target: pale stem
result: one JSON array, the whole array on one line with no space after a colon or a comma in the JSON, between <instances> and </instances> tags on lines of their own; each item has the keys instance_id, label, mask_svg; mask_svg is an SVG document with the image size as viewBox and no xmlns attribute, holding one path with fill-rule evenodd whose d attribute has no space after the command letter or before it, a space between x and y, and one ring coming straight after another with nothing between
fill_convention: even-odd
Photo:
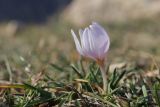
<instances>
[{"instance_id":1,"label":"pale stem","mask_svg":"<svg viewBox=\"0 0 160 107\"><path fill-rule=\"evenodd\" d=\"M105 66L101 65L100 64L100 69L103 81L103 89L106 94L107 86L107 76L105 70Z\"/></svg>"}]
</instances>

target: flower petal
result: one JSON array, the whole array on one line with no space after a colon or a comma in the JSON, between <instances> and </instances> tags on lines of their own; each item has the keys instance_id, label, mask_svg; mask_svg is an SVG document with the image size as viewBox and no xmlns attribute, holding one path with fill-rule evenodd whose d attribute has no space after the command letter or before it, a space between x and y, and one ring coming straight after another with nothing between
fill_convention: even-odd
<instances>
[{"instance_id":1,"label":"flower petal","mask_svg":"<svg viewBox=\"0 0 160 107\"><path fill-rule=\"evenodd\" d=\"M71 28L71 33L74 39L77 51L82 55L83 55L82 49L80 45L79 41L76 35L72 29Z\"/></svg>"},{"instance_id":2,"label":"flower petal","mask_svg":"<svg viewBox=\"0 0 160 107\"><path fill-rule=\"evenodd\" d=\"M82 49L85 55L88 55L88 51L90 50L89 42L88 33L88 28L86 28L83 33L83 35L81 35L81 41Z\"/></svg>"},{"instance_id":3,"label":"flower petal","mask_svg":"<svg viewBox=\"0 0 160 107\"><path fill-rule=\"evenodd\" d=\"M93 41L94 41L94 50L96 53L96 57L97 55L99 59L100 58L104 57L105 53L107 52L109 48L110 42L108 35L105 31L99 24L95 23L94 22L91 26L90 24L90 29Z\"/></svg>"},{"instance_id":4,"label":"flower petal","mask_svg":"<svg viewBox=\"0 0 160 107\"><path fill-rule=\"evenodd\" d=\"M81 28L79 31L80 38L81 36L82 34L83 36L83 32L84 32Z\"/></svg>"},{"instance_id":5,"label":"flower petal","mask_svg":"<svg viewBox=\"0 0 160 107\"><path fill-rule=\"evenodd\" d=\"M89 57L93 59L95 59L94 52L92 51L91 38L92 35L90 35L89 31L90 33L89 28L86 28L83 33L83 35L81 35L81 41L82 49L84 56Z\"/></svg>"},{"instance_id":6,"label":"flower petal","mask_svg":"<svg viewBox=\"0 0 160 107\"><path fill-rule=\"evenodd\" d=\"M92 34L90 29L88 29L88 35L90 47L90 51L92 52L89 52L93 55L91 56L95 58L97 57L96 52L94 41L95 43L95 41Z\"/></svg>"}]
</instances>

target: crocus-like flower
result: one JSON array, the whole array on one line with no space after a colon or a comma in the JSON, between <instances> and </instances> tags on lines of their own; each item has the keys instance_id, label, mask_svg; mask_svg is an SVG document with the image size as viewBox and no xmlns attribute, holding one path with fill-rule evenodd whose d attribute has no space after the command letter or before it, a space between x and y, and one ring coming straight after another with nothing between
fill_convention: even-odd
<instances>
[{"instance_id":1,"label":"crocus-like flower","mask_svg":"<svg viewBox=\"0 0 160 107\"><path fill-rule=\"evenodd\" d=\"M83 30L80 29L79 32L80 38L80 42L78 39L76 35L73 31L72 29L71 32L75 42L77 50L82 56L89 57L97 61L97 62L101 62L104 61L105 57L106 54L109 48L110 42L109 37L105 30L97 23L93 22L92 25L91 25Z\"/></svg>"},{"instance_id":2,"label":"crocus-like flower","mask_svg":"<svg viewBox=\"0 0 160 107\"><path fill-rule=\"evenodd\" d=\"M104 63L105 57L110 45L110 41L109 37L107 33L104 29L105 28L101 27L98 23L93 22L92 25L91 25L83 30L79 30L80 40L80 42L78 39L76 35L72 29L71 32L75 42L77 50L82 56L88 57L93 59L98 63L100 67L103 80L103 88L105 92L107 88L107 77L105 71Z\"/></svg>"}]
</instances>

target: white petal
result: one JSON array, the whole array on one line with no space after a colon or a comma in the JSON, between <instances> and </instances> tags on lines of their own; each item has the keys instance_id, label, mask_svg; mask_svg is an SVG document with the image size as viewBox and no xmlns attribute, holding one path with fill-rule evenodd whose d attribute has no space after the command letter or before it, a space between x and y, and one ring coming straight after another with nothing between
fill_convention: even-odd
<instances>
[{"instance_id":1,"label":"white petal","mask_svg":"<svg viewBox=\"0 0 160 107\"><path fill-rule=\"evenodd\" d=\"M88 28L86 28L83 33L83 35L81 35L81 40L82 50L83 50L85 54L87 54L90 47L89 46L88 32Z\"/></svg>"},{"instance_id":2,"label":"white petal","mask_svg":"<svg viewBox=\"0 0 160 107\"><path fill-rule=\"evenodd\" d=\"M84 46L85 48L85 41L84 43L85 38L84 37L86 30L85 28L82 35L82 33L81 32L80 39L82 48L82 50ZM79 33L80 33L80 32L79 31Z\"/></svg>"},{"instance_id":3,"label":"white petal","mask_svg":"<svg viewBox=\"0 0 160 107\"><path fill-rule=\"evenodd\" d=\"M97 56L94 42L95 41L92 34L90 28L88 31L89 40L90 48L91 53L90 51L92 57L97 58Z\"/></svg>"},{"instance_id":4,"label":"white petal","mask_svg":"<svg viewBox=\"0 0 160 107\"><path fill-rule=\"evenodd\" d=\"M84 44L82 43L83 39L83 36L84 30L80 29L79 32L81 45L82 48Z\"/></svg>"},{"instance_id":5,"label":"white petal","mask_svg":"<svg viewBox=\"0 0 160 107\"><path fill-rule=\"evenodd\" d=\"M91 49L90 40L89 30L90 29L86 28L81 36L81 40L82 50L84 56L89 57L93 59L96 59L91 56L93 56L92 53Z\"/></svg>"},{"instance_id":6,"label":"white petal","mask_svg":"<svg viewBox=\"0 0 160 107\"><path fill-rule=\"evenodd\" d=\"M72 29L71 28L71 33L74 39L77 51L82 55L83 55L82 49L80 45L79 41L76 35Z\"/></svg>"}]
</instances>

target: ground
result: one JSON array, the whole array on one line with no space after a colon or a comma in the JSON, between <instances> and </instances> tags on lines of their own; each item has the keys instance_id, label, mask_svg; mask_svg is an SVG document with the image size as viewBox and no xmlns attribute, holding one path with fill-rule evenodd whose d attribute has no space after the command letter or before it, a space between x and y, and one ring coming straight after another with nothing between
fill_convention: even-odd
<instances>
[{"instance_id":1,"label":"ground","mask_svg":"<svg viewBox=\"0 0 160 107\"><path fill-rule=\"evenodd\" d=\"M55 106L74 107L96 106L100 107L107 106L115 107L119 106L126 107L130 106L133 107L142 107L140 106L148 107L160 105L159 91L160 87L159 67L160 63L160 38L159 36L160 32L159 28L160 24L158 21L159 18L150 19L143 19L135 20L119 23L113 23L99 22L107 31L111 40L111 46L107 55L106 66L109 78L108 83L109 83L107 92L104 95L102 88L102 79L100 74L98 65L93 61L80 56L77 52L70 32L71 28L78 32L78 27L71 24L58 18L56 18L45 23L37 24L30 24L26 25L16 22L4 22L0 24L0 91L0 101L4 106L27 107L38 107Z\"/></svg>"}]
</instances>

